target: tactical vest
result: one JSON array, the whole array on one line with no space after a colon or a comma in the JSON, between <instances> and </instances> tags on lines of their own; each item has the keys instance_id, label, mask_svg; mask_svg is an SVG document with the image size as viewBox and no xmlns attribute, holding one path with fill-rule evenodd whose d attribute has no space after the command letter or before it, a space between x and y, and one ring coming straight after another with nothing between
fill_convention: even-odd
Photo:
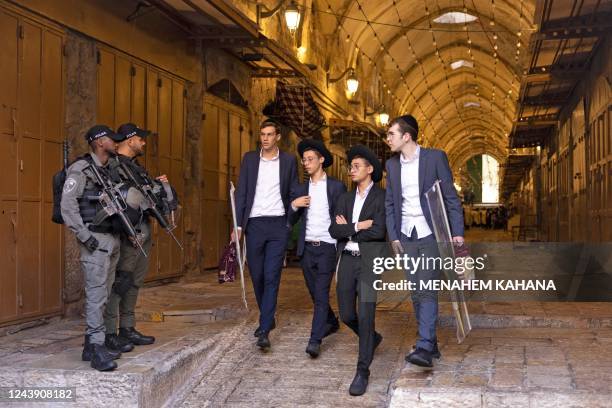
<instances>
[{"instance_id":1,"label":"tactical vest","mask_svg":"<svg viewBox=\"0 0 612 408\"><path fill-rule=\"evenodd\" d=\"M163 198L161 195L160 188L157 188L157 182L161 187L161 183L156 180L150 178L145 168L140 165L137 160L122 155L118 155L118 160L123 164L130 170L136 181L140 186L150 185L153 190L153 193L155 197L156 206L159 208L162 203ZM150 211L146 210L143 214L147 216L151 215Z\"/></svg>"},{"instance_id":2,"label":"tactical vest","mask_svg":"<svg viewBox=\"0 0 612 408\"><path fill-rule=\"evenodd\" d=\"M113 175L113 177L117 177L123 185L119 188L122 196L128 205L125 212L127 216L135 227L143 220L144 216L141 206L144 198L136 186L126 176L124 177L119 165L118 162L125 164L133 173L137 182L144 183L140 176L140 171L145 171L138 164L138 163L126 156L120 154L110 164L109 169Z\"/></svg>"},{"instance_id":3,"label":"tactical vest","mask_svg":"<svg viewBox=\"0 0 612 408\"><path fill-rule=\"evenodd\" d=\"M102 192L102 188L92 176L86 173L87 181L82 197L79 200L79 211L82 219L85 224L93 222L99 212L103 211L103 208L98 199ZM106 168L97 167L103 177L110 177L113 183L121 182L118 175L115 171L110 171ZM114 226L110 216L98 226L111 228ZM88 160L88 163L95 165L92 161Z\"/></svg>"}]
</instances>

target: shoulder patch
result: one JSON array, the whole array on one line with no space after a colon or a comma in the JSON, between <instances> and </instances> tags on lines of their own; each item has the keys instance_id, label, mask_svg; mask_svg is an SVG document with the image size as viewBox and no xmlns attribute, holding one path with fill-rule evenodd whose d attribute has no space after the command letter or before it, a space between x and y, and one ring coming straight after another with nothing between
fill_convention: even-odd
<instances>
[{"instance_id":1,"label":"shoulder patch","mask_svg":"<svg viewBox=\"0 0 612 408\"><path fill-rule=\"evenodd\" d=\"M70 177L68 178L67 178L64 184L63 192L65 193L69 193L74 190L77 184L77 181L74 179Z\"/></svg>"}]
</instances>

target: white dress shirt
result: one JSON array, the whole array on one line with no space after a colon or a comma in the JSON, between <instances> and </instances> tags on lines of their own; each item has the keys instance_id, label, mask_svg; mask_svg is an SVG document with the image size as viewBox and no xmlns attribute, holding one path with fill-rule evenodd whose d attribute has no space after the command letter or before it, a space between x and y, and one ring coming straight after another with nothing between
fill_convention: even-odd
<instances>
[{"instance_id":1,"label":"white dress shirt","mask_svg":"<svg viewBox=\"0 0 612 408\"><path fill-rule=\"evenodd\" d=\"M285 210L280 191L280 150L277 149L277 153L275 157L271 159L265 159L263 156L263 148L260 153L260 160L257 178L254 200L249 217L276 216L285 216Z\"/></svg>"},{"instance_id":2,"label":"white dress shirt","mask_svg":"<svg viewBox=\"0 0 612 408\"><path fill-rule=\"evenodd\" d=\"M417 145L414 155L410 158L406 158L400 153L401 173L402 201L402 219L401 232L410 238L415 227L419 240L432 234L423 213L420 200L419 181L419 166L420 146Z\"/></svg>"},{"instance_id":3,"label":"white dress shirt","mask_svg":"<svg viewBox=\"0 0 612 408\"><path fill-rule=\"evenodd\" d=\"M364 204L371 189L374 184L375 183L371 182L366 189L362 198L359 192L359 187L357 187L355 194L356 194L354 203L351 223L355 223L355 231L358 232L357 224L359 221L359 217ZM345 247L345 250L350 251L359 251L359 246L357 242L353 242L350 238Z\"/></svg>"},{"instance_id":4,"label":"white dress shirt","mask_svg":"<svg viewBox=\"0 0 612 408\"><path fill-rule=\"evenodd\" d=\"M327 177L325 174L318 182L313 182L311 177L309 184L309 191L308 193L311 198L309 207L307 211L305 237L305 241L323 241L332 244L336 244L336 240L332 238L328 231L331 223L329 212L329 206L327 194Z\"/></svg>"}]
</instances>

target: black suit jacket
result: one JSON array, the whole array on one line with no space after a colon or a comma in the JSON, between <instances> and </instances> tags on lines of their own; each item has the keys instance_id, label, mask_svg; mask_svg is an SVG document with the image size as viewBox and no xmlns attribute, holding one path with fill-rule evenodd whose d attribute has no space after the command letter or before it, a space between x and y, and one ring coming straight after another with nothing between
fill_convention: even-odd
<instances>
[{"instance_id":1,"label":"black suit jacket","mask_svg":"<svg viewBox=\"0 0 612 408\"><path fill-rule=\"evenodd\" d=\"M240 173L235 197L236 203L236 215L238 227L246 228L254 200L260 160L260 150L245 152L241 165ZM289 215L290 204L295 195L298 183L297 176L297 165L295 156L285 152L279 151L280 192L285 210L285 215Z\"/></svg>"},{"instance_id":2,"label":"black suit jacket","mask_svg":"<svg viewBox=\"0 0 612 408\"><path fill-rule=\"evenodd\" d=\"M455 189L452 174L446 154L441 150L420 147L420 151L418 171L420 203L425 218L431 231L434 231L425 192L431 188L436 180L441 180L440 184L449 221L452 236L464 236L464 227L462 206ZM401 165L399 155L395 155L386 161L387 177L386 182L386 211L387 229L390 241L400 240L401 234L402 214Z\"/></svg>"},{"instance_id":3,"label":"black suit jacket","mask_svg":"<svg viewBox=\"0 0 612 408\"><path fill-rule=\"evenodd\" d=\"M344 183L326 174L326 181L327 197L329 209L329 215L332 222L335 218L335 212L340 196L347 191ZM292 225L298 222L301 217L302 223L300 228L297 246L297 255L302 257L304 249L306 228L306 224L308 217L308 208L303 207L294 212L290 207L290 221ZM310 183L306 182L299 185L296 191L296 196L298 197L308 195Z\"/></svg>"},{"instance_id":4,"label":"black suit jacket","mask_svg":"<svg viewBox=\"0 0 612 408\"><path fill-rule=\"evenodd\" d=\"M337 249L340 256L350 238L352 241L360 243L365 242L385 242L386 234L385 207L385 190L374 184L371 189L365 201L359 216L359 222L370 219L374 222L369 229L355 232L355 223L351 222L353 210L356 194L356 190L344 193L340 196L332 222L329 229L330 235L338 241ZM343 215L349 224L336 224L335 215ZM360 251L363 251L360 245Z\"/></svg>"}]
</instances>

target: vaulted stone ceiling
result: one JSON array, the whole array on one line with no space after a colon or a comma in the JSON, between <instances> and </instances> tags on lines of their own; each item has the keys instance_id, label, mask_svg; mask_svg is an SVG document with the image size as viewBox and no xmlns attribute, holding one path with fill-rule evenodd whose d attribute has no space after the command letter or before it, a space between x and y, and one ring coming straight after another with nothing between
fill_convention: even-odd
<instances>
[{"instance_id":1,"label":"vaulted stone ceiling","mask_svg":"<svg viewBox=\"0 0 612 408\"><path fill-rule=\"evenodd\" d=\"M381 103L391 107L394 113L411 113L418 119L423 132L425 144L446 150L455 169L475 154L487 153L503 162L507 155L508 135L516 118L517 102L522 74L529 62L528 43L534 30L535 0L375 0L316 0L316 5L322 14L323 25L329 32L342 38L348 45L348 55L336 55L331 58L344 58L347 66L354 66L362 78L370 78L383 96Z\"/></svg>"}]
</instances>

